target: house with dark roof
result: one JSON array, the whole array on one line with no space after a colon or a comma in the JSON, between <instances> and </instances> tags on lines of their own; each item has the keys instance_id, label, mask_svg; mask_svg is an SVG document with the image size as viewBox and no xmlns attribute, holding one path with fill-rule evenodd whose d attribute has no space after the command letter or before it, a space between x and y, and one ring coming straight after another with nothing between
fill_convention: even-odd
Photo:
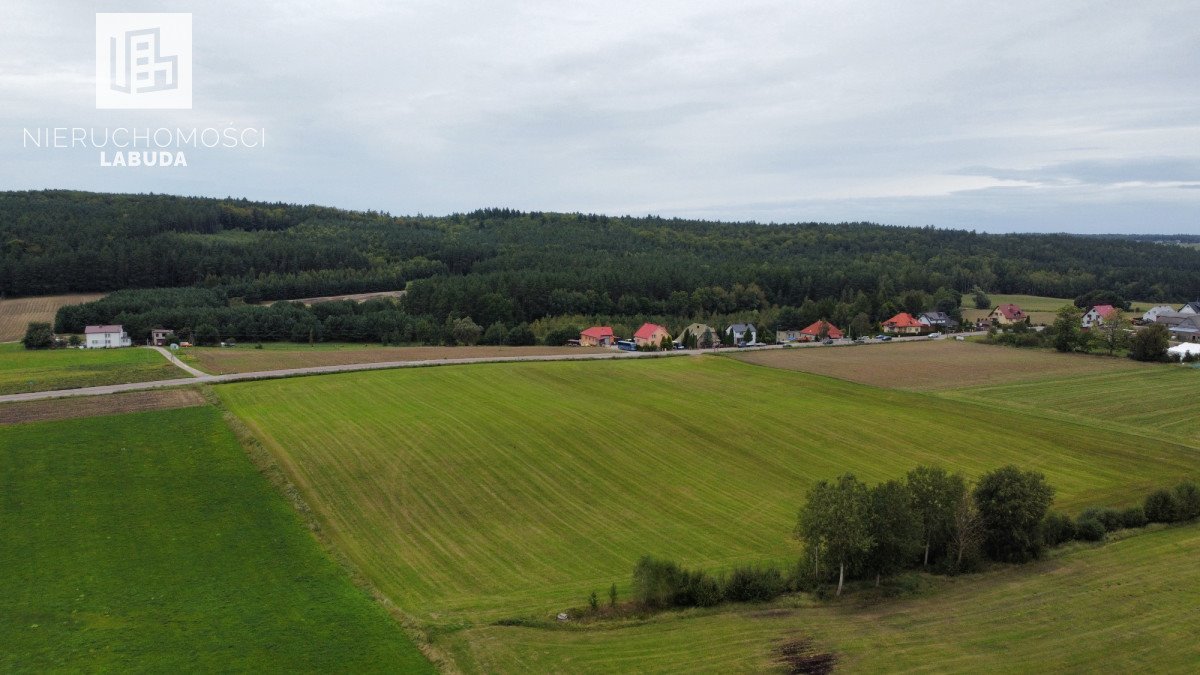
<instances>
[{"instance_id":1,"label":"house with dark roof","mask_svg":"<svg viewBox=\"0 0 1200 675\"><path fill-rule=\"evenodd\" d=\"M994 308L987 318L989 322L999 325L1009 325L1022 322L1028 322L1029 316L1018 306L1011 303L1005 303Z\"/></svg>"},{"instance_id":2,"label":"house with dark roof","mask_svg":"<svg viewBox=\"0 0 1200 675\"><path fill-rule=\"evenodd\" d=\"M1168 329L1173 340L1184 343L1193 343L1200 342L1200 314L1187 315L1181 322L1176 325L1172 326Z\"/></svg>"},{"instance_id":3,"label":"house with dark roof","mask_svg":"<svg viewBox=\"0 0 1200 675\"><path fill-rule=\"evenodd\" d=\"M85 327L85 347L90 348L107 348L128 347L132 345L131 340L122 325L90 325Z\"/></svg>"},{"instance_id":4,"label":"house with dark roof","mask_svg":"<svg viewBox=\"0 0 1200 675\"><path fill-rule=\"evenodd\" d=\"M917 318L920 323L934 330L940 330L953 329L958 327L958 321L952 318L948 313L939 311L928 311L920 314Z\"/></svg>"},{"instance_id":5,"label":"house with dark roof","mask_svg":"<svg viewBox=\"0 0 1200 675\"><path fill-rule=\"evenodd\" d=\"M738 323L730 325L726 330L726 334L731 336L735 344L757 342L757 329L753 324Z\"/></svg>"},{"instance_id":6,"label":"house with dark roof","mask_svg":"<svg viewBox=\"0 0 1200 675\"><path fill-rule=\"evenodd\" d=\"M1200 314L1200 301L1195 301L1185 304L1179 311L1183 314Z\"/></svg>"},{"instance_id":7,"label":"house with dark roof","mask_svg":"<svg viewBox=\"0 0 1200 675\"><path fill-rule=\"evenodd\" d=\"M882 323L883 332L904 335L904 334L917 335L927 332L928 328L910 314L906 312L901 312Z\"/></svg>"},{"instance_id":8,"label":"house with dark roof","mask_svg":"<svg viewBox=\"0 0 1200 675\"><path fill-rule=\"evenodd\" d=\"M608 326L593 326L580 332L579 344L582 346L599 346L606 347L613 346L616 341L612 328Z\"/></svg>"}]
</instances>

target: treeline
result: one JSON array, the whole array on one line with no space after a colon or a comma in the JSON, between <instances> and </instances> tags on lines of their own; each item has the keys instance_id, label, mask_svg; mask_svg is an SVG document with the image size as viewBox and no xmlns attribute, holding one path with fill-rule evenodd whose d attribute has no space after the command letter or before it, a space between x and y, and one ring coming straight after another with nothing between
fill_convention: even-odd
<instances>
[{"instance_id":1,"label":"treeline","mask_svg":"<svg viewBox=\"0 0 1200 675\"><path fill-rule=\"evenodd\" d=\"M892 480L869 487L848 473L834 481L820 481L809 492L798 518L795 534L805 546L805 554L794 569L786 573L774 567L743 566L719 575L684 567L672 561L645 556L635 565L632 588L634 607L644 610L710 606L725 602L768 601L788 592L811 591L836 580L836 595L840 595L847 579L872 579L877 587L881 579L913 568L948 574L975 571L987 560L1019 564L1039 558L1047 548L1071 541L1102 541L1109 532L1156 523L1176 523L1200 519L1200 488L1189 481L1150 493L1141 505L1120 509L1093 506L1075 518L1049 510L1055 493L1041 474L1008 465L985 474L972 487L962 475L923 465L908 473L904 480ZM615 585L609 593L615 608Z\"/></svg>"},{"instance_id":2,"label":"treeline","mask_svg":"<svg viewBox=\"0 0 1200 675\"><path fill-rule=\"evenodd\" d=\"M244 297L265 300L400 288L379 286L411 280L409 313L442 320L454 313L487 325L498 321L515 324L563 314L663 314L680 317L711 312L751 311L761 306L802 308L806 303L872 304L865 314L878 321L885 304L912 290L933 294L944 288L963 293L977 286L994 292L1076 297L1100 288L1138 299L1175 300L1200 295L1200 250L1129 240L1053 235L991 235L959 230L889 227L866 223L769 225L532 212L489 209L443 217L404 217L294 205L148 195L114 195L51 191L0 193L0 294L15 295L201 285L213 287L261 280L261 287L245 289ZM406 264L431 266L394 278L370 276ZM294 285L266 282L271 275L296 275ZM337 273L355 270L353 283Z\"/></svg>"}]
</instances>

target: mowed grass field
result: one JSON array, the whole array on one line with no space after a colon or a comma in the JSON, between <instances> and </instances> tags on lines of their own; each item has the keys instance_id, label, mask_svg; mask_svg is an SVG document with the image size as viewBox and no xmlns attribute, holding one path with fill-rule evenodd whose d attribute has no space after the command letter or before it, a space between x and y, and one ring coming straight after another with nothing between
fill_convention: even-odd
<instances>
[{"instance_id":1,"label":"mowed grass field","mask_svg":"<svg viewBox=\"0 0 1200 675\"><path fill-rule=\"evenodd\" d=\"M1131 372L1094 373L993 386L972 387L953 392L954 397L1027 411L1034 414L1072 416L1111 426L1133 427L1167 438L1176 439L1200 447L1200 370L1186 367L1156 364ZM1200 451L1196 459L1200 464Z\"/></svg>"},{"instance_id":2,"label":"mowed grass field","mask_svg":"<svg viewBox=\"0 0 1200 675\"><path fill-rule=\"evenodd\" d=\"M599 348L531 346L525 347L461 346L455 347L386 347L375 345L340 343L320 343L311 346L292 343L264 343L264 349L257 349L246 343L235 348L201 347L188 348L179 354L180 358L190 365L210 374L223 374L321 366L400 361L419 361L462 358L486 358L543 355L600 353L612 351Z\"/></svg>"},{"instance_id":3,"label":"mowed grass field","mask_svg":"<svg viewBox=\"0 0 1200 675\"><path fill-rule=\"evenodd\" d=\"M217 410L209 406L0 427L0 660L0 672L89 671L144 672L429 672L432 668L389 615L327 557L288 504L256 470Z\"/></svg>"},{"instance_id":4,"label":"mowed grass field","mask_svg":"<svg viewBox=\"0 0 1200 675\"><path fill-rule=\"evenodd\" d=\"M515 616L549 616L616 582L624 590L635 560L647 552L713 570L756 561L793 562L800 549L790 536L803 495L812 482L851 471L870 483L901 476L918 463L933 463L974 476L1009 462L1043 472L1058 490L1057 507L1073 511L1092 505L1136 502L1152 487L1200 474L1194 447L1093 427L1085 421L1046 419L988 405L870 387L713 356L629 362L498 364L377 372L221 385L215 391L275 455L319 516L327 533L388 597L429 625L445 628Z\"/></svg>"},{"instance_id":5,"label":"mowed grass field","mask_svg":"<svg viewBox=\"0 0 1200 675\"><path fill-rule=\"evenodd\" d=\"M100 293L91 293L9 299L0 299L0 343L21 340L25 334L28 324L32 322L47 322L53 324L56 312L60 307L94 301L104 296Z\"/></svg>"},{"instance_id":6,"label":"mowed grass field","mask_svg":"<svg viewBox=\"0 0 1200 675\"><path fill-rule=\"evenodd\" d=\"M946 339L833 347L810 347L737 353L733 357L748 363L828 376L874 386L917 391L927 391L1063 377L1155 370L1157 366L1121 359L1096 356L1062 354L1048 350L1022 349Z\"/></svg>"},{"instance_id":7,"label":"mowed grass field","mask_svg":"<svg viewBox=\"0 0 1200 675\"><path fill-rule=\"evenodd\" d=\"M1200 611L1200 565L1200 524L1145 532L1104 546L1071 548L1039 563L955 578L938 578L919 597L860 604L852 597L829 605L786 599L770 607L740 606L710 612L696 611L661 615L648 622L586 630L484 626L450 635L450 649L464 672L566 672L583 673L762 672L781 669L775 651L781 643L801 637L812 639L815 649L836 654L838 670L848 672L1195 672L1200 668Z\"/></svg>"},{"instance_id":8,"label":"mowed grass field","mask_svg":"<svg viewBox=\"0 0 1200 675\"><path fill-rule=\"evenodd\" d=\"M160 354L152 350L139 348L27 350L19 343L0 344L0 394L7 394L181 378L187 378L191 376L169 362Z\"/></svg>"}]
</instances>

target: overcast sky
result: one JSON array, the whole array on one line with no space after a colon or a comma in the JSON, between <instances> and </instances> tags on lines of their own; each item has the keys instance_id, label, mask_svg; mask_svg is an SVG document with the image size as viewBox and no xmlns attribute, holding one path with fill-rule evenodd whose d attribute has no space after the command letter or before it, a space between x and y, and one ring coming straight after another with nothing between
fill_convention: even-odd
<instances>
[{"instance_id":1,"label":"overcast sky","mask_svg":"<svg viewBox=\"0 0 1200 675\"><path fill-rule=\"evenodd\" d=\"M1200 232L1200 1L900 2L720 1L488 2L349 0L134 2L4 0L0 47L0 189L55 188L232 196L409 213L443 214L486 207L771 221L871 221L1003 231ZM168 11L193 13L195 81L191 111L95 110L95 15L97 11ZM267 129L267 148L188 152L188 167L165 169L99 167L97 153L22 148L24 127L205 127L225 124Z\"/></svg>"}]
</instances>

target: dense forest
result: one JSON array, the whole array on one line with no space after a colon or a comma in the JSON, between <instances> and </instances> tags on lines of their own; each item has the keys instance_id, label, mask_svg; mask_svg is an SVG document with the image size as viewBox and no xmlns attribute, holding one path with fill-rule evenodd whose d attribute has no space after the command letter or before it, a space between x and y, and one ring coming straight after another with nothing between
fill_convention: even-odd
<instances>
[{"instance_id":1,"label":"dense forest","mask_svg":"<svg viewBox=\"0 0 1200 675\"><path fill-rule=\"evenodd\" d=\"M961 230L894 227L866 223L769 225L487 209L442 217L404 216L242 200L46 191L0 193L0 295L20 296L89 291L126 291L104 302L63 312L58 330L77 330L81 321L123 321L139 332L155 322L190 328L209 322L223 335L245 339L379 339L388 336L426 341L426 328L467 316L482 327L553 323L555 316L632 323L642 318L745 317L768 322L781 314L793 322L824 317L843 322L863 314L875 322L897 309L920 310L977 287L992 292L1074 297L1099 289L1141 300L1176 301L1200 296L1200 250L1123 238L1017 234L993 235ZM255 304L307 296L408 289L402 301L314 309L287 303L271 307ZM205 293L132 291L128 289L201 288Z\"/></svg>"}]
</instances>

